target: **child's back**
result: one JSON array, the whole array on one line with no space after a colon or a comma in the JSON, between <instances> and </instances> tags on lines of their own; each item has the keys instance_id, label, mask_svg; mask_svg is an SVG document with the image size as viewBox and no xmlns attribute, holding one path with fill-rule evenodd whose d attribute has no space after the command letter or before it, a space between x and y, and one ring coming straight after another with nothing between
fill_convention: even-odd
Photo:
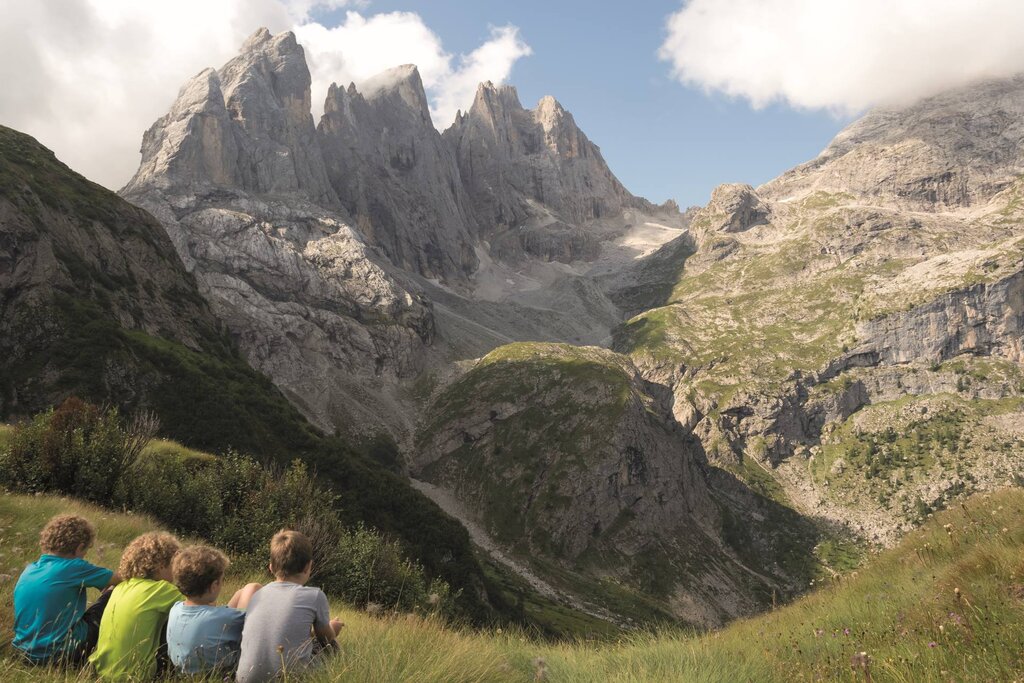
<instances>
[{"instance_id":1,"label":"child's back","mask_svg":"<svg viewBox=\"0 0 1024 683\"><path fill-rule=\"evenodd\" d=\"M13 595L15 616L13 645L33 662L42 663L65 657L73 658L75 652L87 638L87 624L81 619L86 610L86 587L105 588L110 582L114 572L95 566L81 558L64 558L51 555L44 555L27 567L18 580Z\"/></svg>"},{"instance_id":2,"label":"child's back","mask_svg":"<svg viewBox=\"0 0 1024 683\"><path fill-rule=\"evenodd\" d=\"M312 660L314 652L312 630L315 625L326 625L330 623L329 605L326 596L321 590L286 581L276 581L266 585L252 597L248 607L242 634L241 653L238 668L238 680L243 683L259 683L272 680L281 672L296 673L306 668Z\"/></svg>"},{"instance_id":3,"label":"child's back","mask_svg":"<svg viewBox=\"0 0 1024 683\"><path fill-rule=\"evenodd\" d=\"M118 571L125 579L112 592L101 621L97 646L89 661L101 679L112 681L152 679L157 673L157 659L164 628L171 606L185 598L169 580L171 576L171 561L180 548L179 542L171 534L152 532L138 537L127 546Z\"/></svg>"},{"instance_id":4,"label":"child's back","mask_svg":"<svg viewBox=\"0 0 1024 683\"><path fill-rule=\"evenodd\" d=\"M161 634L171 607L184 598L170 582L143 578L133 578L123 582L114 589L102 619L97 647L90 660L98 675L103 679L114 680L154 678L157 668L157 652L160 644Z\"/></svg>"},{"instance_id":5,"label":"child's back","mask_svg":"<svg viewBox=\"0 0 1024 683\"><path fill-rule=\"evenodd\" d=\"M184 549L177 554L172 563L172 573L175 584L187 598L186 602L177 603L171 608L167 628L168 657L177 671L190 675L213 673L233 673L238 662L245 612L252 595L261 588L259 584L251 583L236 592L225 608L216 605L230 561L221 551L208 546L196 545Z\"/></svg>"},{"instance_id":6,"label":"child's back","mask_svg":"<svg viewBox=\"0 0 1024 683\"><path fill-rule=\"evenodd\" d=\"M177 670L186 674L198 674L213 671L234 671L238 661L243 627L246 617L245 612L234 608L210 605L192 605L177 602L171 609L167 629L168 655Z\"/></svg>"}]
</instances>

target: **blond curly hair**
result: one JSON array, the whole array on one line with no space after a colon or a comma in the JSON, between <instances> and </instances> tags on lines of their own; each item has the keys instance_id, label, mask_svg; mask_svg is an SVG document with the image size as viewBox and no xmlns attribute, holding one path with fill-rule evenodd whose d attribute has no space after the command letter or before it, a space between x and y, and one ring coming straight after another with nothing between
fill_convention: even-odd
<instances>
[{"instance_id":1,"label":"blond curly hair","mask_svg":"<svg viewBox=\"0 0 1024 683\"><path fill-rule=\"evenodd\" d=\"M174 583L185 596L193 598L205 595L216 581L222 579L231 562L225 554L214 548L202 545L186 547L176 554L172 563L172 568Z\"/></svg>"},{"instance_id":2,"label":"blond curly hair","mask_svg":"<svg viewBox=\"0 0 1024 683\"><path fill-rule=\"evenodd\" d=\"M138 578L154 579L165 568L171 565L172 560L181 548L181 544L176 537L168 533L162 532L150 532L137 537L125 548L120 561L118 572L123 579Z\"/></svg>"},{"instance_id":3,"label":"blond curly hair","mask_svg":"<svg viewBox=\"0 0 1024 683\"><path fill-rule=\"evenodd\" d=\"M96 534L94 526L86 519L80 516L68 514L54 516L49 520L40 533L40 548L43 554L74 555L81 547L88 549L93 544Z\"/></svg>"}]
</instances>

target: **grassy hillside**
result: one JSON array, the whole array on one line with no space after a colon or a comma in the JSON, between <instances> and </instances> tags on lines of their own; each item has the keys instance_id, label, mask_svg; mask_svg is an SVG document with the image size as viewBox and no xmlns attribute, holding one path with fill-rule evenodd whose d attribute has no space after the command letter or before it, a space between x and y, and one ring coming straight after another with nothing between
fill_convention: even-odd
<instances>
[{"instance_id":1,"label":"grassy hillside","mask_svg":"<svg viewBox=\"0 0 1024 683\"><path fill-rule=\"evenodd\" d=\"M789 606L705 636L691 636L681 632L641 633L607 643L585 642L545 643L517 631L471 631L447 626L435 619L403 615L372 617L335 602L331 608L345 621L341 656L312 681L604 681L726 681L863 680L863 673L851 671L851 656L866 651L876 681L1012 681L1024 676L1024 503L1024 489L1007 489L971 498L965 505L937 515L896 548L876 556L865 568L841 578ZM109 565L116 563L122 546L133 536L155 526L146 517L121 515L56 497L4 495L0 503L0 677L11 682L75 680L73 675L24 668L10 657L11 590L22 565L36 557L35 536L49 515L67 511L86 515L97 523L100 538L89 559ZM232 575L227 591L247 580L260 577ZM546 671L547 679L537 679L538 668Z\"/></svg>"}]
</instances>

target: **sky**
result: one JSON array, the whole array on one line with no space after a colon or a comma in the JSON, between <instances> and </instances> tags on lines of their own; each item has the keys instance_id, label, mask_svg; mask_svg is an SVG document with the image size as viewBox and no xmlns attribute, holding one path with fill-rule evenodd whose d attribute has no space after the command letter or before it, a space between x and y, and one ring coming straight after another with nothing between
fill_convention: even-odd
<instances>
[{"instance_id":1,"label":"sky","mask_svg":"<svg viewBox=\"0 0 1024 683\"><path fill-rule=\"evenodd\" d=\"M218 67L235 54L244 38L263 25L273 31L294 30L306 50L313 78L314 117L318 118L329 82L362 81L384 68L412 61L420 67L438 129L449 125L456 109L469 107L478 81L507 82L517 86L523 104L531 108L544 95L553 95L574 115L581 128L600 148L613 171L631 191L657 202L673 198L682 206L704 204L715 186L726 181L759 184L816 155L841 128L870 106L895 106L981 78L1005 76L1024 70L1023 2L1019 0L647 0L628 2L569 0L173 0L0 0L0 122L36 136L74 169L115 190L126 182L137 167L143 131L168 110L183 82L206 66Z\"/></svg>"}]
</instances>

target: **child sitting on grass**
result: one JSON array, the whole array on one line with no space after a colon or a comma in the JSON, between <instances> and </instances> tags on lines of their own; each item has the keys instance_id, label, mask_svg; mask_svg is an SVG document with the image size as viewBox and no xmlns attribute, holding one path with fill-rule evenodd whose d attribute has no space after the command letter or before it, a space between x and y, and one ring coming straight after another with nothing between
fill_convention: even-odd
<instances>
[{"instance_id":1,"label":"child sitting on grass","mask_svg":"<svg viewBox=\"0 0 1024 683\"><path fill-rule=\"evenodd\" d=\"M40 533L41 557L23 571L14 590L14 633L13 646L30 662L36 664L81 664L96 646L99 624L109 593L103 593L94 605L86 609L86 588L106 589L120 580L111 570L94 565L82 559L95 540L95 529L86 518L73 515L58 515L49 520Z\"/></svg>"},{"instance_id":2,"label":"child sitting on grass","mask_svg":"<svg viewBox=\"0 0 1024 683\"><path fill-rule=\"evenodd\" d=\"M89 661L100 678L109 681L150 680L158 673L158 655L169 611L175 603L184 599L171 582L171 562L180 548L179 540L167 533L151 532L137 537L124 550L118 571L123 580L113 590L100 624L98 644Z\"/></svg>"},{"instance_id":3,"label":"child sitting on grass","mask_svg":"<svg viewBox=\"0 0 1024 683\"><path fill-rule=\"evenodd\" d=\"M290 676L309 668L316 654L337 649L337 636L342 626L340 621L331 619L326 595L319 589L305 586L312 572L312 545L306 536L296 531L282 530L271 539L270 570L276 579L251 597L244 625L237 679L241 683L261 683L272 680L283 674Z\"/></svg>"},{"instance_id":4,"label":"child sitting on grass","mask_svg":"<svg viewBox=\"0 0 1024 683\"><path fill-rule=\"evenodd\" d=\"M186 601L177 603L171 608L167 628L168 657L178 672L193 675L217 671L233 673L237 665L246 608L252 596L262 585L252 582L235 593L225 608L216 606L225 573L230 563L226 556L215 548L199 545L185 548L176 555L172 563L173 581L186 597Z\"/></svg>"}]
</instances>

